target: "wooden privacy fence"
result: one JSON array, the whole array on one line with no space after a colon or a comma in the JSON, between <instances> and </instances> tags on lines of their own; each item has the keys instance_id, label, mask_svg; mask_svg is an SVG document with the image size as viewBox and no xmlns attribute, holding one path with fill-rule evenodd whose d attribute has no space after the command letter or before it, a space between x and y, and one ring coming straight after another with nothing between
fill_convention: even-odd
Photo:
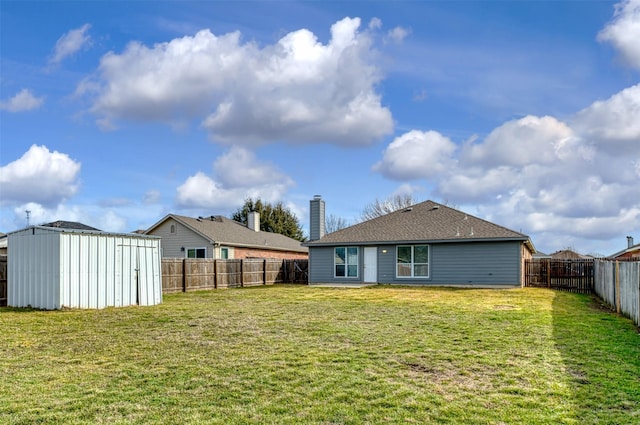
<instances>
[{"instance_id":1,"label":"wooden privacy fence","mask_svg":"<svg viewBox=\"0 0 640 425\"><path fill-rule=\"evenodd\" d=\"M608 304L615 308L617 312L622 314L632 319L636 325L640 326L640 262L624 262L600 260L595 260L595 293Z\"/></svg>"},{"instance_id":2,"label":"wooden privacy fence","mask_svg":"<svg viewBox=\"0 0 640 425\"><path fill-rule=\"evenodd\" d=\"M162 279L163 293L186 292L190 291L270 285L277 283L307 283L308 277L308 260L254 259L236 259L226 260L202 259L162 258Z\"/></svg>"},{"instance_id":3,"label":"wooden privacy fence","mask_svg":"<svg viewBox=\"0 0 640 425\"><path fill-rule=\"evenodd\" d=\"M7 262L7 255L0 255L0 306L7 306L7 296L8 277L7 269L8 271Z\"/></svg>"},{"instance_id":4,"label":"wooden privacy fence","mask_svg":"<svg viewBox=\"0 0 640 425\"><path fill-rule=\"evenodd\" d=\"M592 293L594 289L594 259L570 259L566 260L546 259L538 260L525 260L525 286L530 287L542 287L573 292L586 293Z\"/></svg>"}]
</instances>

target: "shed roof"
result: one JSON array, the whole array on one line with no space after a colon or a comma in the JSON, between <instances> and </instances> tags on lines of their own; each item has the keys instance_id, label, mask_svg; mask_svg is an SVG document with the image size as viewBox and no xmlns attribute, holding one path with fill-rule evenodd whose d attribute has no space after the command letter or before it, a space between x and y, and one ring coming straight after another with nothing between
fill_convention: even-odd
<instances>
[{"instance_id":1,"label":"shed roof","mask_svg":"<svg viewBox=\"0 0 640 425\"><path fill-rule=\"evenodd\" d=\"M13 231L8 233L7 236L19 233L24 232L30 229L42 229L51 232L74 234L83 234L96 235L135 238L148 238L159 239L159 236L133 233L126 233L110 232L98 230L90 230L79 228L72 228L56 227L43 225L41 226L31 226Z\"/></svg>"},{"instance_id":2,"label":"shed roof","mask_svg":"<svg viewBox=\"0 0 640 425\"><path fill-rule=\"evenodd\" d=\"M519 240L526 243L531 251L536 252L528 236L463 212L432 201L427 201L327 234L319 240L304 243L308 246L344 244L375 244L382 243L458 241L501 240Z\"/></svg>"},{"instance_id":3,"label":"shed roof","mask_svg":"<svg viewBox=\"0 0 640 425\"><path fill-rule=\"evenodd\" d=\"M222 216L212 216L204 218L195 218L173 214L169 214L144 232L148 234L168 219L172 219L184 225L207 239L212 243L217 243L230 246L253 248L306 253L308 252L308 248L302 246L300 241L294 239L281 234L263 231L255 231L250 229L244 224Z\"/></svg>"}]
</instances>

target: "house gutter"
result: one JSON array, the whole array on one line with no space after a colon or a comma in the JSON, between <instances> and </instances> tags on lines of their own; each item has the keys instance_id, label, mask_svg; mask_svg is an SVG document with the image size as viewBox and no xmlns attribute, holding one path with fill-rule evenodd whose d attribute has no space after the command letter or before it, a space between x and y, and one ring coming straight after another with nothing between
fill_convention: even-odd
<instances>
[{"instance_id":1,"label":"house gutter","mask_svg":"<svg viewBox=\"0 0 640 425\"><path fill-rule=\"evenodd\" d=\"M516 238L470 238L448 239L424 240L392 240L384 241L380 240L374 241L365 241L351 242L331 241L325 242L319 241L303 242L302 246L312 247L321 246L334 246L338 245L345 246L369 246L386 245L409 244L414 244L423 243L428 244L451 243L476 242L504 242L519 241L523 242L534 252L536 252L535 248L529 238L523 237Z\"/></svg>"}]
</instances>

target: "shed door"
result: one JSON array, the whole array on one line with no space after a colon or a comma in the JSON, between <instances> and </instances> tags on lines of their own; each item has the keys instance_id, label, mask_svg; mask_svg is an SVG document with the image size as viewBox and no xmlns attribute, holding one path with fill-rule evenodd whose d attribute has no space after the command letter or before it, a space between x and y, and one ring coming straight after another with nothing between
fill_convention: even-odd
<instances>
[{"instance_id":1,"label":"shed door","mask_svg":"<svg viewBox=\"0 0 640 425\"><path fill-rule=\"evenodd\" d=\"M377 283L377 247L364 247L364 282L371 283Z\"/></svg>"}]
</instances>

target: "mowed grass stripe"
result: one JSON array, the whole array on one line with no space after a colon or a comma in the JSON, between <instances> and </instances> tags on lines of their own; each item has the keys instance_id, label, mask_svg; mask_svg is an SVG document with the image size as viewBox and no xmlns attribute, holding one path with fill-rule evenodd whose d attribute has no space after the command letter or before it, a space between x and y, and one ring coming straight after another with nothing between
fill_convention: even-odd
<instances>
[{"instance_id":1,"label":"mowed grass stripe","mask_svg":"<svg viewBox=\"0 0 640 425\"><path fill-rule=\"evenodd\" d=\"M384 287L341 289L286 285L168 295L162 305L90 311L34 311L0 308L0 424L73 423L352 424L402 423L499 424L601 424L635 424L640 422L640 336L631 322L601 308L594 297L537 289L490 290Z\"/></svg>"}]
</instances>

